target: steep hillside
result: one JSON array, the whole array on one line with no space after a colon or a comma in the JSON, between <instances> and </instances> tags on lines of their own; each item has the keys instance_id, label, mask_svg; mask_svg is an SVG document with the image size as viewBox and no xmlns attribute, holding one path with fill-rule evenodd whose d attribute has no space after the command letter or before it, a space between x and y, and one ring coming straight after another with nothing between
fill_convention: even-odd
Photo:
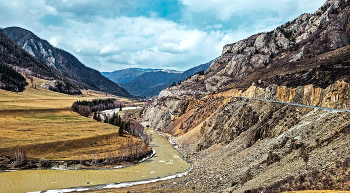
<instances>
[{"instance_id":1,"label":"steep hillside","mask_svg":"<svg viewBox=\"0 0 350 193\"><path fill-rule=\"evenodd\" d=\"M17 67L26 71L31 75L41 77L48 79L53 78L58 78L58 74L52 69L46 65L39 61L34 57L32 56L19 46L10 39L4 32L0 30L0 39L1 59L2 63L12 66L17 66Z\"/></svg>"},{"instance_id":2,"label":"steep hillside","mask_svg":"<svg viewBox=\"0 0 350 193\"><path fill-rule=\"evenodd\" d=\"M212 64L204 75L196 75L179 85L163 90L155 100L143 110L143 120L153 128L171 134L187 158L194 162L194 170L186 177L174 180L169 183L157 183L149 189L172 188L176 190L193 190L205 192L281 192L290 190L321 189L349 190L349 158L350 147L348 143L350 127L349 118L350 69L349 64L350 48L349 44L350 8L348 0L329 0L313 14L304 14L295 20L287 23L269 33L258 34L236 43L224 46L222 54L219 59Z\"/></svg>"},{"instance_id":3,"label":"steep hillside","mask_svg":"<svg viewBox=\"0 0 350 193\"><path fill-rule=\"evenodd\" d=\"M173 135L173 139L178 145L187 158L194 162L194 170L187 176L167 183L155 184L152 189L175 188L183 190L190 189L202 192L281 192L289 190L316 189L331 189L348 190L348 170L350 145L348 145L350 124L348 120L350 113L331 110L317 109L308 107L283 104L267 101L263 101L233 97L225 97L219 94L199 98L194 97L183 100L169 97L160 99L156 101L144 111L144 120L153 127Z\"/></svg>"},{"instance_id":4,"label":"steep hillside","mask_svg":"<svg viewBox=\"0 0 350 193\"><path fill-rule=\"evenodd\" d=\"M14 42L0 30L0 62L2 66L1 69L1 89L13 91L23 91L25 86L27 85L23 76L7 68L10 67L16 71L26 75L27 76L33 76L41 78L52 81L52 86L50 86L51 89L57 91L68 94L81 94L80 90L75 82L68 79L56 70L50 67L39 61L34 57L28 53Z\"/></svg>"},{"instance_id":5,"label":"steep hillside","mask_svg":"<svg viewBox=\"0 0 350 193\"><path fill-rule=\"evenodd\" d=\"M35 57L44 64L46 69L54 69L59 72L65 77L69 79L73 80L78 83L79 87L82 89L91 89L105 92L125 97L130 97L129 93L115 83L103 76L99 72L84 65L79 60L69 53L63 50L54 47L45 40L41 39L29 31L18 27L11 27L3 29L4 33L25 50L31 55Z\"/></svg>"},{"instance_id":6,"label":"steep hillside","mask_svg":"<svg viewBox=\"0 0 350 193\"><path fill-rule=\"evenodd\" d=\"M28 85L25 78L19 73L14 70L9 66L0 63L0 89L1 89L18 92L21 91L23 91L25 86Z\"/></svg>"}]
</instances>

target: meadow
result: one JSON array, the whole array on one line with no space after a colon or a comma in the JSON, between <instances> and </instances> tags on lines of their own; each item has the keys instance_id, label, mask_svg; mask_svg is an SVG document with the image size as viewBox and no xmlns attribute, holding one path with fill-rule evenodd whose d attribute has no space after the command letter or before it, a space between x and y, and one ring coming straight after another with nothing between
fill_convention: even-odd
<instances>
[{"instance_id":1,"label":"meadow","mask_svg":"<svg viewBox=\"0 0 350 193\"><path fill-rule=\"evenodd\" d=\"M123 136L118 136L118 127L108 124L99 122L89 118L83 117L69 109L76 100L90 100L98 98L115 98L126 103L135 103L138 101L132 101L128 99L116 97L108 94L95 91L82 91L84 95L73 96L55 92L46 89L39 86L31 86L31 83L24 91L18 93L0 90L0 156L4 156L11 157L18 146L25 149L28 158L33 159L38 159L43 158L51 160L75 160L88 159L93 154L101 158L108 152L112 152L117 155L121 155L123 152L122 148L136 144L142 144L143 150L149 150L150 148L138 138L132 136L127 134ZM39 85L47 81L40 79L34 78L34 84Z\"/></svg>"}]
</instances>

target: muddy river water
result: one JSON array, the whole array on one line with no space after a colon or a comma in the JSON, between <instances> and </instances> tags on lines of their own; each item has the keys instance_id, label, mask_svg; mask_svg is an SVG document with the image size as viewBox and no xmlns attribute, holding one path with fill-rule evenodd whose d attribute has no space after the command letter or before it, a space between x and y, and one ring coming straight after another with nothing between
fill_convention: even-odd
<instances>
[{"instance_id":1,"label":"muddy river water","mask_svg":"<svg viewBox=\"0 0 350 193\"><path fill-rule=\"evenodd\" d=\"M182 159L178 151L173 148L173 145L168 142L168 139L162 136L152 133L153 140L150 146L156 151L156 154L151 158L141 163L129 167L107 170L30 170L6 172L0 173L0 192L11 192L15 193L30 192L61 189L63 192L72 187L82 187L89 188L89 186L94 186L103 184L107 185L97 186L102 188L116 186L115 184L127 182L138 181L153 179L158 179L174 175L183 173L189 170L191 164Z\"/></svg>"}]
</instances>

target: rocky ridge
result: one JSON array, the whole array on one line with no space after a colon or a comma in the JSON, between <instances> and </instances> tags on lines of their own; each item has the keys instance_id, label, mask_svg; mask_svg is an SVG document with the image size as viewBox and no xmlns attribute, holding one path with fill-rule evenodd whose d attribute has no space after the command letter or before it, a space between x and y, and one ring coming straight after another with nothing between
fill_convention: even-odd
<instances>
[{"instance_id":1,"label":"rocky ridge","mask_svg":"<svg viewBox=\"0 0 350 193\"><path fill-rule=\"evenodd\" d=\"M236 43L224 46L221 57L211 65L204 75L197 75L179 85L163 90L158 98L143 110L143 120L153 128L173 135L173 139L186 156L194 162L195 169L188 176L165 183L154 184L150 189L159 189L170 188L176 190L212 192L280 192L291 190L316 189L326 189L349 190L349 146L347 142L349 138L349 112L333 110L331 109L349 109L349 68L350 64L349 29L349 17L350 9L348 1L329 0L313 14L304 14L295 20L279 27L271 32L258 34ZM301 106L297 104L331 108L327 110ZM254 98L275 100L277 102L255 100ZM290 102L297 105L283 104L278 102Z\"/></svg>"},{"instance_id":2,"label":"rocky ridge","mask_svg":"<svg viewBox=\"0 0 350 193\"><path fill-rule=\"evenodd\" d=\"M350 9L348 1L340 0L328 0L322 7L313 14L304 14L296 19L281 26L270 32L257 34L235 43L224 46L221 57L210 66L205 75L198 80L195 78L171 90L181 90L182 95L188 91L190 95L194 92L208 94L214 92L220 92L229 88L241 89L245 90L254 82L258 83L258 79L254 76L257 72L261 72L270 69L279 69L285 74L288 67L295 66L295 63L301 62L306 59L311 60L317 60L321 55L343 47L349 45L349 19ZM304 69L316 68L312 64L308 64ZM172 96L165 90L160 96ZM250 85L244 84L244 82L250 83ZM275 76L272 72L270 76ZM236 85L238 81L240 85Z\"/></svg>"}]
</instances>

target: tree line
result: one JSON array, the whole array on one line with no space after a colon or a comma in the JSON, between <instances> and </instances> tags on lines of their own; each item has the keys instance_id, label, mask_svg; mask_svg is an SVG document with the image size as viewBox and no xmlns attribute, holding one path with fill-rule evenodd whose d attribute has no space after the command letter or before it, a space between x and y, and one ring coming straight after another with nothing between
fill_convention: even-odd
<instances>
[{"instance_id":1,"label":"tree line","mask_svg":"<svg viewBox=\"0 0 350 193\"><path fill-rule=\"evenodd\" d=\"M87 117L91 116L93 112L101 111L119 108L121 109L126 106L124 102L117 101L116 99L111 98L109 99L95 99L91 101L81 100L83 101L78 101L74 102L71 108L72 111L76 112L81 115Z\"/></svg>"},{"instance_id":2,"label":"tree line","mask_svg":"<svg viewBox=\"0 0 350 193\"><path fill-rule=\"evenodd\" d=\"M9 66L8 66L5 64L0 63L0 82L4 83L2 84L0 84L0 88L5 90L14 91L23 91L25 86L28 85L25 78L19 73L17 72Z\"/></svg>"},{"instance_id":3,"label":"tree line","mask_svg":"<svg viewBox=\"0 0 350 193\"><path fill-rule=\"evenodd\" d=\"M104 121L101 117L101 114L95 112L93 118L98 121L111 124L112 125L118 126L119 128L118 132L119 136L124 136L122 135L126 132L134 136L139 137L147 144L151 144L149 143L153 140L152 136L145 133L144 128L141 124L133 119L129 118L123 117L115 113L110 117L104 115Z\"/></svg>"}]
</instances>

